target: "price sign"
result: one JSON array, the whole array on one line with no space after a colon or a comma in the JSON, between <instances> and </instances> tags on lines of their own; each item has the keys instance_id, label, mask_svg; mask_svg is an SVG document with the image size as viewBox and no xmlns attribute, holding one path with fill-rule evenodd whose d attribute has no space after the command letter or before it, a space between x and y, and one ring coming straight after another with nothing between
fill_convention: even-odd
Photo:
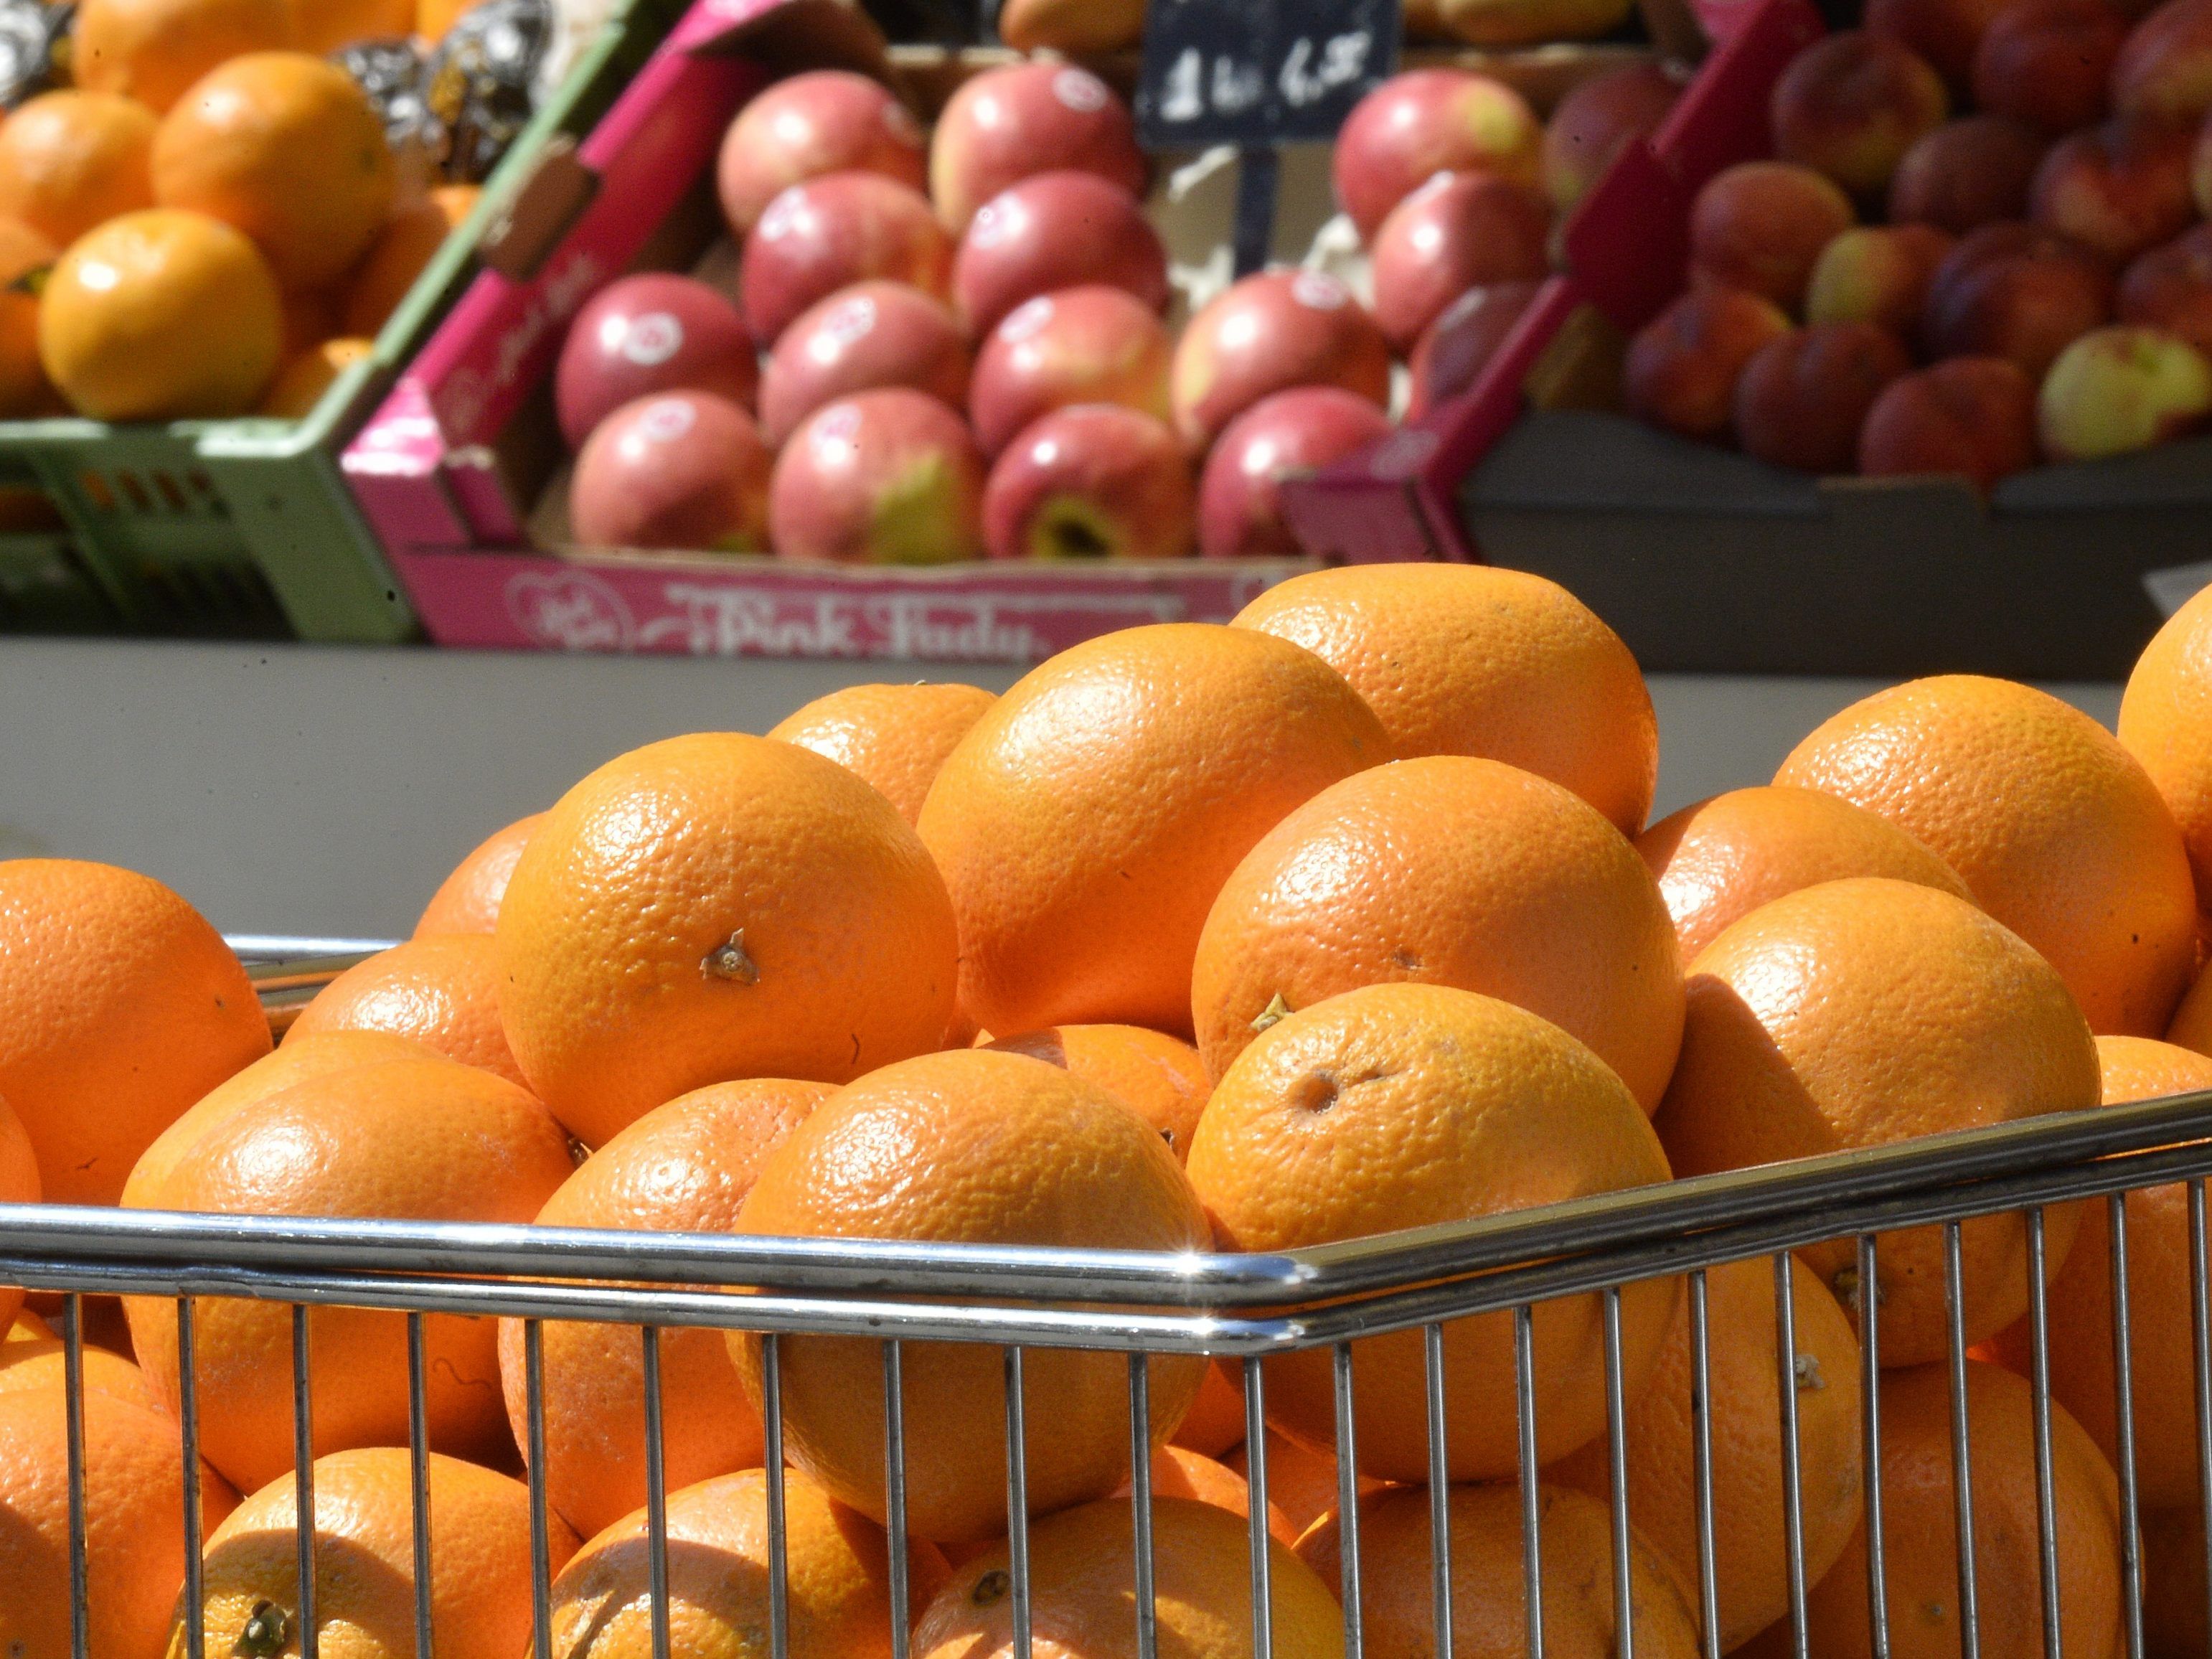
<instances>
[{"instance_id":1,"label":"price sign","mask_svg":"<svg viewBox=\"0 0 2212 1659\"><path fill-rule=\"evenodd\" d=\"M1392 71L1401 35L1398 0L1150 0L1137 110L1143 137L1154 149L1232 144L1246 147L1332 137L1358 99Z\"/></svg>"}]
</instances>

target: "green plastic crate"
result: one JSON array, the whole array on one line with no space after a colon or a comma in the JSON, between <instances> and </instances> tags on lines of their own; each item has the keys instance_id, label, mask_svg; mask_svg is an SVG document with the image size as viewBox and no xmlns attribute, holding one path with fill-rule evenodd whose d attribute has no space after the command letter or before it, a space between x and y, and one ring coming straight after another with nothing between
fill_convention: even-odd
<instances>
[{"instance_id":1,"label":"green plastic crate","mask_svg":"<svg viewBox=\"0 0 2212 1659\"><path fill-rule=\"evenodd\" d=\"M625 0L493 173L475 213L444 245L380 334L370 358L347 369L307 417L116 425L73 418L0 422L0 486L28 484L45 493L59 519L52 529L0 532L0 630L392 642L416 636L416 618L340 474L339 453L466 284L481 234L555 138L586 134L682 14L680 0Z\"/></svg>"}]
</instances>

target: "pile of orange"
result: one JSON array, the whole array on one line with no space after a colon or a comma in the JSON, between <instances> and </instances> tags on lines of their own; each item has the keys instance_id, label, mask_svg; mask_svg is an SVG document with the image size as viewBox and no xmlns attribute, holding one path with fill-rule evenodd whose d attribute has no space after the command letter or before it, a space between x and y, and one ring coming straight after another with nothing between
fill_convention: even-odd
<instances>
[{"instance_id":1,"label":"pile of orange","mask_svg":"<svg viewBox=\"0 0 2212 1659\"><path fill-rule=\"evenodd\" d=\"M345 368L368 356L373 337L477 195L474 186L404 189L380 116L358 83L321 55L359 40L407 34L417 27L413 0L86 0L76 11L68 58L75 84L32 99L0 120L0 264L13 288L0 303L0 420L69 411L110 422L307 414Z\"/></svg>"},{"instance_id":2,"label":"pile of orange","mask_svg":"<svg viewBox=\"0 0 2212 1659\"><path fill-rule=\"evenodd\" d=\"M969 687L867 686L797 711L769 736L677 737L618 757L491 838L447 878L413 937L336 979L274 1048L251 987L221 939L157 882L61 860L0 862L0 1198L236 1213L1169 1251L1291 1250L2212 1085L2212 976L2199 978L2200 882L2212 878L2212 596L2185 608L2144 655L2117 736L2040 690L1972 676L1899 685L1844 710L1789 756L1773 782L1685 808L1650 826L1657 728L1640 675L1617 637L1563 589L1471 567L1346 568L1296 578L1231 624L1138 627L1069 649L997 696ZM1948 1307L1940 1231L1893 1231L1881 1240L1875 1284L1851 1241L1713 1268L1702 1286L1711 1373L1712 1631L1698 1558L1692 1296L1672 1276L1534 1309L1528 1329L1547 1651L1613 1652L1626 1613L1638 1652L1787 1651L1784 1391L1794 1397L1809 1650L1824 1659L1871 1653L1859 1317L1879 1307L1887 1603L1899 1659L1960 1650ZM398 1313L317 1306L309 1317L319 1618L326 1652L412 1653L414 1595L426 1595L441 1651L516 1654L530 1638L527 1377L540 1373L553 1650L567 1659L653 1652L645 1347L636 1328L432 1317L426 1322L432 1583L417 1585L412 1532L406 1322ZM2051 1516L2063 1652L2115 1659L2135 1552L2124 1552L2114 1460L2123 1443L2110 1334L2116 1240L2103 1205L2057 1205L2045 1216L2052 1409L2040 1471L2028 1370L2029 1237L2016 1216L1968 1221L1959 1239L1981 1652L1988 1659L2045 1652L2040 1519ZM1442 1325L1443 1445L1432 1447L1419 1332L1351 1345L1363 1638L1381 1656L1435 1652L1431 1526L1450 1523L1453 1649L1486 1656L1526 1650L1513 1316ZM757 1651L769 1629L767 1384L759 1336L719 1328L659 1332L672 1650L681 1659ZM779 1346L790 1652L889 1656L894 1577L879 1344L787 1332ZM211 1652L285 1652L296 1612L289 1317L280 1304L205 1299L195 1316L204 1611ZM903 1349L905 1565L911 1651L958 1659L1008 1651L1013 1620L1005 1360L998 1346L913 1341ZM88 1304L86 1461L94 1654L156 1659L176 1636L183 1572L177 1310L166 1298ZM1130 1370L1119 1352L1037 1348L1023 1365L1035 1641L1063 1659L1119 1659L1134 1651ZM1245 1374L1236 1362L1147 1360L1153 1580L1163 1652L1232 1659L1252 1651ZM2154 1659L2203 1654L2203 1534L2197 1468L2186 1194L2157 1188L2126 1199L2141 1585ZM1263 1362L1267 1514L1276 1651L1334 1659L1344 1649L1337 1376L1326 1349ZM66 1440L59 1352L35 1300L0 1347L0 1654L66 1650ZM1626 1477L1629 1608L1616 1606L1611 1492ZM1617 1337L1622 1419L1609 1421L1607 1352Z\"/></svg>"}]
</instances>

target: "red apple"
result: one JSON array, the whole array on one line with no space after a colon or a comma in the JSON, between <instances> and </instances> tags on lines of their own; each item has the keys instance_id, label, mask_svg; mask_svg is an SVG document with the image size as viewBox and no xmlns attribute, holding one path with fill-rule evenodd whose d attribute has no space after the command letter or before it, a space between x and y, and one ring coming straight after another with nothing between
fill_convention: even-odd
<instances>
[{"instance_id":1,"label":"red apple","mask_svg":"<svg viewBox=\"0 0 2212 1659\"><path fill-rule=\"evenodd\" d=\"M578 458L570 489L570 524L576 542L586 547L756 551L765 549L771 453L743 409L713 393L680 391L648 395L616 409L589 434Z\"/></svg>"},{"instance_id":2,"label":"red apple","mask_svg":"<svg viewBox=\"0 0 2212 1659\"><path fill-rule=\"evenodd\" d=\"M1770 113L1777 155L1826 173L1863 203L1880 202L1900 160L1914 143L1944 120L1949 106L1942 80L1923 58L1888 35L1860 29L1831 35L1801 52L1776 82L1771 96Z\"/></svg>"},{"instance_id":3,"label":"red apple","mask_svg":"<svg viewBox=\"0 0 2212 1659\"><path fill-rule=\"evenodd\" d=\"M2200 224L2166 245L2142 254L2124 271L2117 294L2117 317L2122 323L2161 328L2186 340L2202 350L2212 353L2212 225Z\"/></svg>"},{"instance_id":4,"label":"red apple","mask_svg":"<svg viewBox=\"0 0 2212 1659\"><path fill-rule=\"evenodd\" d=\"M1337 135L1331 163L1337 201L1365 238L1373 236L1392 208L1438 172L1486 172L1531 187L1539 182L1540 128L1527 102L1512 88L1489 76L1450 68L1407 71L1385 81L1359 100Z\"/></svg>"},{"instance_id":5,"label":"red apple","mask_svg":"<svg viewBox=\"0 0 2212 1659\"><path fill-rule=\"evenodd\" d=\"M2038 426L2045 453L2055 461L2099 459L2140 450L2203 428L2212 418L2212 361L2179 337L2147 327L2116 326L2097 329L2073 342L2052 365L2038 394Z\"/></svg>"},{"instance_id":6,"label":"red apple","mask_svg":"<svg viewBox=\"0 0 2212 1659\"><path fill-rule=\"evenodd\" d=\"M2167 0L2133 28L2113 64L2111 85L2113 106L2117 112L2168 123L2191 123L2203 119L2212 108L2212 0Z\"/></svg>"},{"instance_id":7,"label":"red apple","mask_svg":"<svg viewBox=\"0 0 2212 1659\"><path fill-rule=\"evenodd\" d=\"M856 392L886 386L904 386L929 394L956 408L965 404L970 367L968 344L950 312L939 301L902 283L867 282L841 290L802 313L777 339L761 379L759 406L763 434L779 448L804 419L824 404Z\"/></svg>"},{"instance_id":8,"label":"red apple","mask_svg":"<svg viewBox=\"0 0 2212 1659\"><path fill-rule=\"evenodd\" d=\"M1944 79L1954 94L1963 97L1970 91L1972 64L1979 41L2012 0L1867 0L1863 21L1868 30L1890 37L1925 59Z\"/></svg>"},{"instance_id":9,"label":"red apple","mask_svg":"<svg viewBox=\"0 0 2212 1659\"><path fill-rule=\"evenodd\" d=\"M1442 173L1403 199L1386 217L1372 244L1374 318L1395 348L1407 351L1455 297L1475 285L1540 278L1547 270L1548 214L1537 195L1525 187L1483 173Z\"/></svg>"},{"instance_id":10,"label":"red apple","mask_svg":"<svg viewBox=\"0 0 2212 1659\"><path fill-rule=\"evenodd\" d=\"M2212 218L2212 117L2209 117L2199 131L2191 155L2191 169L2192 195L2200 215Z\"/></svg>"},{"instance_id":11,"label":"red apple","mask_svg":"<svg viewBox=\"0 0 2212 1659\"><path fill-rule=\"evenodd\" d=\"M2050 151L2038 171L2032 191L2033 216L2036 221L2122 263L2179 234L2196 217L2189 174L2194 134L2187 129L2121 118L2063 140Z\"/></svg>"},{"instance_id":12,"label":"red apple","mask_svg":"<svg viewBox=\"0 0 2212 1659\"><path fill-rule=\"evenodd\" d=\"M993 465L982 506L985 545L994 558L1177 558L1189 554L1194 527L1194 493L1189 463L1175 435L1164 422L1138 410L1115 404L1079 404L1050 411L1024 429Z\"/></svg>"},{"instance_id":13,"label":"red apple","mask_svg":"<svg viewBox=\"0 0 2212 1659\"><path fill-rule=\"evenodd\" d=\"M1716 174L1700 189L1692 204L1690 231L1692 266L1699 279L1758 293L1791 312L1801 307L1814 264L1827 244L1856 222L1851 202L1834 183L1818 172L1785 162L1756 161L1735 164Z\"/></svg>"},{"instance_id":14,"label":"red apple","mask_svg":"<svg viewBox=\"0 0 2212 1659\"><path fill-rule=\"evenodd\" d=\"M2075 338L2109 320L2114 279L2106 262L2096 252L2041 227L2009 223L1985 226L1963 237L1939 267L1929 286L1923 322L1923 343L1934 356L1994 356L2009 358L2038 383L2054 358Z\"/></svg>"},{"instance_id":15,"label":"red apple","mask_svg":"<svg viewBox=\"0 0 2212 1659\"><path fill-rule=\"evenodd\" d=\"M1100 78L1084 68L1037 60L987 71L964 82L946 104L933 134L929 164L930 190L945 225L958 235L983 204L1024 179L1042 173L1068 170L1091 173L1139 197L1145 191L1148 172L1128 108Z\"/></svg>"},{"instance_id":16,"label":"red apple","mask_svg":"<svg viewBox=\"0 0 2212 1659\"><path fill-rule=\"evenodd\" d=\"M1972 79L1974 100L1984 112L2014 118L2055 137L2101 120L2109 106L2109 83L2112 68L2130 29L2127 19L2106 0L2018 0L1991 19L1975 55Z\"/></svg>"},{"instance_id":17,"label":"red apple","mask_svg":"<svg viewBox=\"0 0 2212 1659\"><path fill-rule=\"evenodd\" d=\"M875 172L918 191L926 187L927 167L923 134L912 115L885 87L865 76L842 70L816 70L769 86L747 104L727 130L719 153L716 177L717 192L726 222L740 237L750 229L774 196L804 179L844 171Z\"/></svg>"},{"instance_id":18,"label":"red apple","mask_svg":"<svg viewBox=\"0 0 2212 1659\"><path fill-rule=\"evenodd\" d=\"M1431 408L1470 389L1541 288L1538 282L1515 282L1469 289L1442 313L1418 343L1410 359L1407 419L1419 419Z\"/></svg>"},{"instance_id":19,"label":"red apple","mask_svg":"<svg viewBox=\"0 0 2212 1659\"><path fill-rule=\"evenodd\" d=\"M1279 513L1279 488L1286 478L1308 474L1349 455L1392 430L1389 418L1370 399L1334 386L1302 386L1273 393L1247 408L1225 428L1207 459L1200 486L1199 533L1200 551L1206 557L1291 556L1302 551Z\"/></svg>"},{"instance_id":20,"label":"red apple","mask_svg":"<svg viewBox=\"0 0 2212 1659\"><path fill-rule=\"evenodd\" d=\"M2014 362L2001 357L1957 356L1893 380L1875 402L1861 432L1858 469L1868 476L1948 474L1966 476L1985 495L2002 478L2036 465L2035 386Z\"/></svg>"},{"instance_id":21,"label":"red apple","mask_svg":"<svg viewBox=\"0 0 2212 1659\"><path fill-rule=\"evenodd\" d=\"M1817 324L1770 342L1751 359L1736 385L1734 424L1744 451L1770 465L1826 475L1850 472L1855 466L1861 429L1870 409L1888 385L1911 369L1911 357L1897 337L1870 322Z\"/></svg>"},{"instance_id":22,"label":"red apple","mask_svg":"<svg viewBox=\"0 0 2212 1659\"><path fill-rule=\"evenodd\" d=\"M974 558L981 551L980 518L984 476L983 462L964 423L952 410L924 393L901 387L866 391L823 406L803 423L776 459L770 489L768 521L775 550L779 558L884 564L933 564Z\"/></svg>"},{"instance_id":23,"label":"red apple","mask_svg":"<svg viewBox=\"0 0 2212 1659\"><path fill-rule=\"evenodd\" d=\"M1984 224L2026 217L2033 178L2046 151L2044 138L2033 129L2007 117L1984 114L1954 119L1925 134L1905 153L1891 179L1887 215L1893 222L1918 222L1959 235Z\"/></svg>"},{"instance_id":24,"label":"red apple","mask_svg":"<svg viewBox=\"0 0 2212 1659\"><path fill-rule=\"evenodd\" d=\"M1164 246L1134 197L1094 174L1072 170L1036 174L1008 188L979 209L959 244L951 276L956 308L971 333L981 337L1024 300L1060 289L1093 283L1122 288L1157 311L1164 311L1170 295Z\"/></svg>"},{"instance_id":25,"label":"red apple","mask_svg":"<svg viewBox=\"0 0 2212 1659\"><path fill-rule=\"evenodd\" d=\"M1919 333L1928 289L1936 271L1954 245L1951 236L1925 223L1854 228L1834 239L1822 252L1813 271L1804 313L1808 324L1856 321L1875 324L1907 339Z\"/></svg>"},{"instance_id":26,"label":"red apple","mask_svg":"<svg viewBox=\"0 0 2212 1659\"><path fill-rule=\"evenodd\" d=\"M570 325L555 374L557 418L565 441L575 449L614 409L653 392L685 388L712 392L743 407L752 403L759 378L755 348L736 309L720 292L690 277L650 272L617 279L586 302Z\"/></svg>"},{"instance_id":27,"label":"red apple","mask_svg":"<svg viewBox=\"0 0 2212 1659\"><path fill-rule=\"evenodd\" d=\"M1143 302L1120 289L1092 285L1030 299L1001 320L978 354L969 392L969 414L984 453L994 456L1030 422L1054 409L1078 404L1120 404L1164 419L1169 413L1170 337L1159 318Z\"/></svg>"},{"instance_id":28,"label":"red apple","mask_svg":"<svg viewBox=\"0 0 2212 1659\"><path fill-rule=\"evenodd\" d=\"M1382 408L1389 397L1390 354L1382 331L1341 282L1319 271L1273 270L1244 278L1218 295L1191 319L1175 350L1172 386L1176 426L1187 442L1200 448L1211 442L1236 415L1270 393L1299 386L1333 385L1359 394Z\"/></svg>"},{"instance_id":29,"label":"red apple","mask_svg":"<svg viewBox=\"0 0 2212 1659\"><path fill-rule=\"evenodd\" d=\"M923 198L915 191L872 173L849 172L823 176L791 186L771 201L744 246L739 278L740 303L756 342L767 347L806 309L840 289L871 278L907 283L941 300L948 297L951 245Z\"/></svg>"},{"instance_id":30,"label":"red apple","mask_svg":"<svg viewBox=\"0 0 2212 1659\"><path fill-rule=\"evenodd\" d=\"M1632 338L1624 365L1623 388L1630 411L1650 422L1692 437L1717 441L1729 435L1736 384L1747 364L1768 343L1790 334L1788 316L1764 297L1741 290L1698 284L1686 292Z\"/></svg>"},{"instance_id":31,"label":"red apple","mask_svg":"<svg viewBox=\"0 0 2212 1659\"><path fill-rule=\"evenodd\" d=\"M1556 211L1564 216L1577 205L1630 138L1656 132L1682 93L1682 81L1676 73L1659 64L1645 63L1605 72L1578 83L1560 100L1546 125L1541 144L1541 180Z\"/></svg>"}]
</instances>

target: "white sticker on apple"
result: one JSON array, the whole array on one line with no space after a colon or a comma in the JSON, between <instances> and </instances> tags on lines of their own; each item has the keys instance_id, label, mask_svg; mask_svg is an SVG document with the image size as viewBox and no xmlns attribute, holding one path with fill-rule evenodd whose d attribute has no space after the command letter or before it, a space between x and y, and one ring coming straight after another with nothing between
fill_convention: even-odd
<instances>
[{"instance_id":1,"label":"white sticker on apple","mask_svg":"<svg viewBox=\"0 0 2212 1659\"><path fill-rule=\"evenodd\" d=\"M685 336L682 324L672 313L654 311L633 317L620 345L620 356L631 363L644 368L656 367L669 362L683 346Z\"/></svg>"},{"instance_id":2,"label":"white sticker on apple","mask_svg":"<svg viewBox=\"0 0 2212 1659\"><path fill-rule=\"evenodd\" d=\"M1086 70L1077 68L1067 68L1056 74L1053 82L1054 94L1066 108L1078 112L1091 112L1104 107L1110 97L1109 90L1098 77Z\"/></svg>"},{"instance_id":3,"label":"white sticker on apple","mask_svg":"<svg viewBox=\"0 0 2212 1659\"><path fill-rule=\"evenodd\" d=\"M640 416L636 429L642 437L658 443L674 442L689 434L696 423L696 410L687 399L670 398L653 403Z\"/></svg>"},{"instance_id":4,"label":"white sticker on apple","mask_svg":"<svg viewBox=\"0 0 2212 1659\"><path fill-rule=\"evenodd\" d=\"M1342 307L1350 299L1349 290L1337 279L1322 271L1302 270L1292 279L1291 295L1296 301L1311 309L1330 311Z\"/></svg>"},{"instance_id":5,"label":"white sticker on apple","mask_svg":"<svg viewBox=\"0 0 2212 1659\"><path fill-rule=\"evenodd\" d=\"M1018 343L1036 335L1047 326L1054 316L1055 308L1050 296L1040 295L1029 301L1007 315L1000 325L999 334L1009 343Z\"/></svg>"}]
</instances>

